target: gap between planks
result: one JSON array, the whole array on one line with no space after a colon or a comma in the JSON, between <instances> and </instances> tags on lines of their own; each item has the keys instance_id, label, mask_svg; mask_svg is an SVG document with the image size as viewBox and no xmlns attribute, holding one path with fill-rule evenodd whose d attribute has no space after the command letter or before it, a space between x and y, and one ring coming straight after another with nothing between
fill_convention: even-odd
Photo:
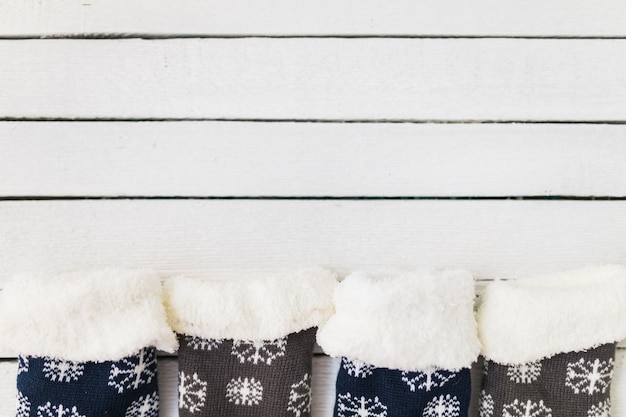
<instances>
[{"instance_id":1,"label":"gap between planks","mask_svg":"<svg viewBox=\"0 0 626 417\"><path fill-rule=\"evenodd\" d=\"M473 125L478 124L492 125L507 124L515 124L542 125L546 124L565 125L626 125L626 120L614 119L591 119L587 120L581 119L479 119L411 119L389 118L354 118L350 119L342 118L224 118L198 117L151 117L147 118L137 117L69 117L25 116L21 117L11 116L0 116L0 122L126 122L234 122L257 123L310 123L333 124L445 124Z\"/></svg>"},{"instance_id":2,"label":"gap between planks","mask_svg":"<svg viewBox=\"0 0 626 417\"><path fill-rule=\"evenodd\" d=\"M470 200L485 201L500 201L504 200L533 201L543 200L554 201L626 201L626 196L578 196L574 195L518 196L141 196L126 195L122 196L0 196L0 202L5 201L74 201L97 200L243 200L278 201L282 200L289 201L293 200L310 201L326 200L351 201L406 200L411 201L428 200L440 200L444 201L455 200L465 201Z\"/></svg>"},{"instance_id":3,"label":"gap between planks","mask_svg":"<svg viewBox=\"0 0 626 417\"><path fill-rule=\"evenodd\" d=\"M0 40L117 40L128 40L132 39L143 40L165 40L188 39L505 39L538 40L542 39L557 40L617 40L626 39L626 36L618 35L614 36L572 35L537 35L533 36L496 34L492 35L472 35L468 34L456 35L437 34L423 35L398 34L394 35L376 34L352 34L348 35L336 34L320 34L276 35L254 34L220 34L210 35L198 33L192 34L160 34L138 33L111 33L63 34L39 35L30 35L0 36Z\"/></svg>"}]
</instances>

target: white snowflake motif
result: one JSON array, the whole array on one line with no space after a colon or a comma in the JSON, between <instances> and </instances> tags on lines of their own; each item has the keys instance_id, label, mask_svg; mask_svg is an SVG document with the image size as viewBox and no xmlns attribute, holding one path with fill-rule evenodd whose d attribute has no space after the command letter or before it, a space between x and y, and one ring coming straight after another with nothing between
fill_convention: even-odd
<instances>
[{"instance_id":1,"label":"white snowflake motif","mask_svg":"<svg viewBox=\"0 0 626 417\"><path fill-rule=\"evenodd\" d=\"M237 377L237 379L233 379L227 384L226 391L226 397L229 402L233 402L237 405L246 405L248 406L257 405L262 401L263 389L261 383L253 378L250 379L246 378L242 379Z\"/></svg>"},{"instance_id":2,"label":"white snowflake motif","mask_svg":"<svg viewBox=\"0 0 626 417\"><path fill-rule=\"evenodd\" d=\"M207 393L207 382L200 379L199 378L196 372L191 375L185 375L184 371L181 371L179 375L179 409L185 408L191 413L199 411L204 407Z\"/></svg>"},{"instance_id":3,"label":"white snowflake motif","mask_svg":"<svg viewBox=\"0 0 626 417\"><path fill-rule=\"evenodd\" d=\"M402 372L402 381L406 383L412 392L419 390L429 391L433 388L443 387L445 383L457 376L457 374L453 372L441 370L434 368L429 368L422 372Z\"/></svg>"},{"instance_id":4,"label":"white snowflake motif","mask_svg":"<svg viewBox=\"0 0 626 417\"><path fill-rule=\"evenodd\" d=\"M86 417L79 413L76 406L65 408L62 404L56 405L52 405L49 401L43 406L38 406L37 417Z\"/></svg>"},{"instance_id":5,"label":"white snowflake motif","mask_svg":"<svg viewBox=\"0 0 626 417\"><path fill-rule=\"evenodd\" d=\"M482 390L480 394L479 401L479 417L492 417L494 412L494 408L495 406L494 401L491 395L487 394L485 390Z\"/></svg>"},{"instance_id":6,"label":"white snowflake motif","mask_svg":"<svg viewBox=\"0 0 626 417\"><path fill-rule=\"evenodd\" d=\"M503 417L551 417L552 410L544 405L543 400L537 403L530 400L523 402L516 399L513 403L504 406L502 414Z\"/></svg>"},{"instance_id":7,"label":"white snowflake motif","mask_svg":"<svg viewBox=\"0 0 626 417\"><path fill-rule=\"evenodd\" d=\"M601 402L597 405L593 405L587 413L587 417L610 417L611 406L609 398L605 402Z\"/></svg>"},{"instance_id":8,"label":"white snowflake motif","mask_svg":"<svg viewBox=\"0 0 626 417\"><path fill-rule=\"evenodd\" d=\"M285 355L287 341L285 337L277 340L267 341L259 341L235 340L233 343L231 354L237 356L240 362L240 363L251 362L254 364L263 363L270 365L277 358Z\"/></svg>"},{"instance_id":9,"label":"white snowflake motif","mask_svg":"<svg viewBox=\"0 0 626 417\"><path fill-rule=\"evenodd\" d=\"M613 373L614 360L611 358L607 361L601 361L597 358L592 362L581 358L578 362L568 363L567 367L566 380L565 385L571 388L577 394L582 392L591 395L600 392L604 394L609 387Z\"/></svg>"},{"instance_id":10,"label":"white snowflake motif","mask_svg":"<svg viewBox=\"0 0 626 417\"><path fill-rule=\"evenodd\" d=\"M23 392L18 391L17 398L17 408L16 417L28 417L30 414L30 409L31 405L29 399L25 396L21 393Z\"/></svg>"},{"instance_id":11,"label":"white snowflake motif","mask_svg":"<svg viewBox=\"0 0 626 417\"><path fill-rule=\"evenodd\" d=\"M144 397L142 396L137 400L132 403L125 413L125 417L158 417L159 405L159 395L155 392Z\"/></svg>"},{"instance_id":12,"label":"white snowflake motif","mask_svg":"<svg viewBox=\"0 0 626 417\"><path fill-rule=\"evenodd\" d=\"M365 362L358 360L350 360L346 358L342 358L342 367L347 371L348 375L358 378L365 378L373 373L374 367L365 363Z\"/></svg>"},{"instance_id":13,"label":"white snowflake motif","mask_svg":"<svg viewBox=\"0 0 626 417\"><path fill-rule=\"evenodd\" d=\"M22 356L18 356L18 370L17 374L18 376L23 373L25 373L29 371L29 359L26 357Z\"/></svg>"},{"instance_id":14,"label":"white snowflake motif","mask_svg":"<svg viewBox=\"0 0 626 417\"><path fill-rule=\"evenodd\" d=\"M80 363L51 358L44 361L43 372L45 377L53 381L70 383L70 382L78 380L81 375L82 377L84 370L84 365Z\"/></svg>"},{"instance_id":15,"label":"white snowflake motif","mask_svg":"<svg viewBox=\"0 0 626 417\"><path fill-rule=\"evenodd\" d=\"M456 396L449 395L441 395L431 400L426 406L423 412L424 417L460 417L460 402Z\"/></svg>"},{"instance_id":16,"label":"white snowflake motif","mask_svg":"<svg viewBox=\"0 0 626 417\"><path fill-rule=\"evenodd\" d=\"M292 412L296 417L300 417L301 415L310 413L311 407L311 378L307 372L301 381L295 384L291 385L290 389L288 406L287 410Z\"/></svg>"},{"instance_id":17,"label":"white snowflake motif","mask_svg":"<svg viewBox=\"0 0 626 417\"><path fill-rule=\"evenodd\" d=\"M128 389L136 389L143 384L149 384L156 376L156 356L153 349L142 349L139 354L125 358L118 362L112 364L110 372L108 385L117 389L118 393L121 393Z\"/></svg>"},{"instance_id":18,"label":"white snowflake motif","mask_svg":"<svg viewBox=\"0 0 626 417\"><path fill-rule=\"evenodd\" d=\"M365 397L354 397L349 393L344 394L339 394L337 400L338 417L387 417L387 407L379 401L379 397L374 397L374 399L370 399Z\"/></svg>"},{"instance_id":19,"label":"white snowflake motif","mask_svg":"<svg viewBox=\"0 0 626 417\"><path fill-rule=\"evenodd\" d=\"M542 368L542 364L539 362L534 362L518 365L509 365L507 371L507 375L512 382L518 383L529 384L537 380L541 372Z\"/></svg>"},{"instance_id":20,"label":"white snowflake motif","mask_svg":"<svg viewBox=\"0 0 626 417\"><path fill-rule=\"evenodd\" d=\"M199 337L191 336L186 336L185 340L188 346L193 348L193 350L203 350L210 351L217 348L223 343L223 339L208 339Z\"/></svg>"}]
</instances>

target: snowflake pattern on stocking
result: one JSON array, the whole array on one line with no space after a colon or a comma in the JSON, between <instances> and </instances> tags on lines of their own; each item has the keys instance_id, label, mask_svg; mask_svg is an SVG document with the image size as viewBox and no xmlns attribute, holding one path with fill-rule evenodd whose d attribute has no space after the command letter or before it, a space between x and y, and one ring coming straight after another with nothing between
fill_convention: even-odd
<instances>
[{"instance_id":1,"label":"snowflake pattern on stocking","mask_svg":"<svg viewBox=\"0 0 626 417\"><path fill-rule=\"evenodd\" d=\"M337 400L338 417L387 417L387 407L379 401L379 397L374 397L374 399L370 399L365 397L354 397L349 393L344 394L339 394Z\"/></svg>"},{"instance_id":2,"label":"snowflake pattern on stocking","mask_svg":"<svg viewBox=\"0 0 626 417\"><path fill-rule=\"evenodd\" d=\"M49 401L43 406L38 406L37 417L85 417L78 412L77 407L65 408L62 404L56 405L52 405Z\"/></svg>"},{"instance_id":3,"label":"snowflake pattern on stocking","mask_svg":"<svg viewBox=\"0 0 626 417\"><path fill-rule=\"evenodd\" d=\"M402 372L402 381L406 383L411 391L422 390L429 391L433 388L443 387L445 383L457 376L457 374L453 372L441 370L434 368L429 368L422 372Z\"/></svg>"},{"instance_id":4,"label":"snowflake pattern on stocking","mask_svg":"<svg viewBox=\"0 0 626 417\"><path fill-rule=\"evenodd\" d=\"M507 371L507 375L512 382L518 383L529 384L537 380L540 375L542 368L542 364L539 362L534 362L518 365L512 365L508 366Z\"/></svg>"},{"instance_id":5,"label":"snowflake pattern on stocking","mask_svg":"<svg viewBox=\"0 0 626 417\"><path fill-rule=\"evenodd\" d=\"M342 367L347 371L348 375L358 378L365 378L373 373L374 367L362 361L358 360L350 360L346 358L342 358Z\"/></svg>"},{"instance_id":6,"label":"snowflake pattern on stocking","mask_svg":"<svg viewBox=\"0 0 626 417\"><path fill-rule=\"evenodd\" d=\"M479 401L479 417L492 417L494 413L494 408L495 406L493 398L490 394L487 394L485 390L482 390L480 394Z\"/></svg>"},{"instance_id":7,"label":"snowflake pattern on stocking","mask_svg":"<svg viewBox=\"0 0 626 417\"><path fill-rule=\"evenodd\" d=\"M196 373L194 373L190 376L181 371L179 375L179 388L178 392L179 396L178 401L179 409L185 408L191 413L199 411L204 407L207 393L207 382L200 379Z\"/></svg>"},{"instance_id":8,"label":"snowflake pattern on stocking","mask_svg":"<svg viewBox=\"0 0 626 417\"><path fill-rule=\"evenodd\" d=\"M590 409L588 410L587 415L589 417L610 417L611 406L609 398L607 400L596 405L592 405Z\"/></svg>"},{"instance_id":9,"label":"snowflake pattern on stocking","mask_svg":"<svg viewBox=\"0 0 626 417\"><path fill-rule=\"evenodd\" d=\"M208 339L199 337L191 336L186 336L185 338L186 344L194 349L192 350L203 350L210 351L219 347L223 343L223 339Z\"/></svg>"},{"instance_id":10,"label":"snowflake pattern on stocking","mask_svg":"<svg viewBox=\"0 0 626 417\"><path fill-rule=\"evenodd\" d=\"M285 337L280 339L269 341L234 340L231 353L237 357L241 363L250 362L254 364L264 363L270 366L274 360L285 355L287 342Z\"/></svg>"},{"instance_id":11,"label":"snowflake pattern on stocking","mask_svg":"<svg viewBox=\"0 0 626 417\"><path fill-rule=\"evenodd\" d=\"M84 365L80 363L51 358L44 360L43 371L45 377L53 381L69 383L73 381L77 381L84 371Z\"/></svg>"},{"instance_id":12,"label":"snowflake pattern on stocking","mask_svg":"<svg viewBox=\"0 0 626 417\"><path fill-rule=\"evenodd\" d=\"M17 374L18 376L23 373L25 373L29 371L29 359L26 357L22 356L18 356L18 370Z\"/></svg>"},{"instance_id":13,"label":"snowflake pattern on stocking","mask_svg":"<svg viewBox=\"0 0 626 417\"><path fill-rule=\"evenodd\" d=\"M423 412L424 417L460 417L460 401L454 396L448 395L441 395L431 400L426 406Z\"/></svg>"},{"instance_id":14,"label":"snowflake pattern on stocking","mask_svg":"<svg viewBox=\"0 0 626 417\"><path fill-rule=\"evenodd\" d=\"M125 413L125 417L158 417L159 405L159 395L155 392L144 397L141 397L137 400L132 403Z\"/></svg>"},{"instance_id":15,"label":"snowflake pattern on stocking","mask_svg":"<svg viewBox=\"0 0 626 417\"><path fill-rule=\"evenodd\" d=\"M535 402L530 400L523 402L515 399L513 403L504 406L502 414L503 417L552 417L552 410L544 405L543 401Z\"/></svg>"},{"instance_id":16,"label":"snowflake pattern on stocking","mask_svg":"<svg viewBox=\"0 0 626 417\"><path fill-rule=\"evenodd\" d=\"M228 401L237 405L246 405L248 406L257 405L262 401L263 389L261 383L253 378L250 379L246 378L242 379L237 377L237 379L233 379L227 384L226 391L226 397Z\"/></svg>"},{"instance_id":17,"label":"snowflake pattern on stocking","mask_svg":"<svg viewBox=\"0 0 626 417\"><path fill-rule=\"evenodd\" d=\"M17 398L17 406L16 417L29 417L31 404L28 398L21 393L23 392L18 391Z\"/></svg>"},{"instance_id":18,"label":"snowflake pattern on stocking","mask_svg":"<svg viewBox=\"0 0 626 417\"><path fill-rule=\"evenodd\" d=\"M149 384L156 376L156 357L154 349L143 349L136 355L125 358L118 362L112 364L110 372L108 385L117 389L118 393L122 393L126 390L131 389L135 389L144 384Z\"/></svg>"},{"instance_id":19,"label":"snowflake pattern on stocking","mask_svg":"<svg viewBox=\"0 0 626 417\"><path fill-rule=\"evenodd\" d=\"M566 380L565 385L571 388L577 394L582 392L591 395L600 392L605 393L609 387L613 373L613 368L614 362L612 358L607 361L600 361L598 358L593 361L586 361L583 357L576 362L568 363L567 367Z\"/></svg>"},{"instance_id":20,"label":"snowflake pattern on stocking","mask_svg":"<svg viewBox=\"0 0 626 417\"><path fill-rule=\"evenodd\" d=\"M301 381L295 384L291 385L290 389L288 406L287 410L293 413L296 417L300 417L304 414L310 413L311 407L311 377L307 372Z\"/></svg>"}]
</instances>

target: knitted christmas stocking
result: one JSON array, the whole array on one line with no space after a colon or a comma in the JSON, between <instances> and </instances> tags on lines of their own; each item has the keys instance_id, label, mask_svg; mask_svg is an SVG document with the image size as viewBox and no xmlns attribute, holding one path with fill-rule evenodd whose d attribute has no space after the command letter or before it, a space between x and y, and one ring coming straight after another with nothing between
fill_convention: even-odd
<instances>
[{"instance_id":1,"label":"knitted christmas stocking","mask_svg":"<svg viewBox=\"0 0 626 417\"><path fill-rule=\"evenodd\" d=\"M176 350L176 337L168 326L162 302L160 281L154 274L144 271L103 270L91 272L52 276L23 277L15 280L2 291L0 334L7 335L5 342L11 350L19 353L17 385L17 417L157 417L159 404L157 387L155 346L170 351Z\"/></svg>"},{"instance_id":2,"label":"knitted christmas stocking","mask_svg":"<svg viewBox=\"0 0 626 417\"><path fill-rule=\"evenodd\" d=\"M614 367L615 342L626 337L626 269L615 266L589 268L530 279L493 283L487 287L479 313L479 325L485 359L485 371L479 403L481 417L501 416L510 417L524 416L541 417L608 417L610 413L610 385Z\"/></svg>"},{"instance_id":3,"label":"knitted christmas stocking","mask_svg":"<svg viewBox=\"0 0 626 417\"><path fill-rule=\"evenodd\" d=\"M329 355L342 358L336 385L335 417L410 417L414 416L437 417L454 417L467 416L471 393L470 366L476 359L480 349L473 312L474 294L474 281L470 274L459 270L438 271L419 271L397 275L387 278L377 278L360 273L353 274L344 280L335 291L336 314L318 330L317 341Z\"/></svg>"},{"instance_id":4,"label":"knitted christmas stocking","mask_svg":"<svg viewBox=\"0 0 626 417\"><path fill-rule=\"evenodd\" d=\"M179 333L179 416L262 417L310 417L311 365L316 326L325 321L332 312L332 292L336 282L334 275L326 271L317 269L296 272L284 276L266 277L234 282L214 282L175 278L165 284L172 327Z\"/></svg>"}]
</instances>

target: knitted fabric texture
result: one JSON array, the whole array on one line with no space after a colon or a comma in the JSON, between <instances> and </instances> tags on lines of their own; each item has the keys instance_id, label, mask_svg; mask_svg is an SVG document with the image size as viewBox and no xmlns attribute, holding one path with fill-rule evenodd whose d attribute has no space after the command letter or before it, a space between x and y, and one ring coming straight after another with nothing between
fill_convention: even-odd
<instances>
[{"instance_id":1,"label":"knitted fabric texture","mask_svg":"<svg viewBox=\"0 0 626 417\"><path fill-rule=\"evenodd\" d=\"M536 417L608 417L610 413L610 387L614 365L615 343L610 343L585 351L562 353L540 361L516 365L503 365L489 360L485 360L485 373L479 403L480 417L494 417L498 416L515 417L531 416Z\"/></svg>"},{"instance_id":2,"label":"knitted fabric texture","mask_svg":"<svg viewBox=\"0 0 626 417\"><path fill-rule=\"evenodd\" d=\"M93 362L76 362L46 357L20 356L19 360L17 384L17 417L158 417L159 399L157 387L157 369L155 348L144 348L136 354L117 361Z\"/></svg>"},{"instance_id":3,"label":"knitted fabric texture","mask_svg":"<svg viewBox=\"0 0 626 417\"><path fill-rule=\"evenodd\" d=\"M311 409L311 366L313 347L315 339L315 327L277 339L262 341L223 339L207 339L193 336L179 335L179 413L181 417L201 416L240 417L264 416L283 417L309 417Z\"/></svg>"},{"instance_id":4,"label":"knitted fabric texture","mask_svg":"<svg viewBox=\"0 0 626 417\"><path fill-rule=\"evenodd\" d=\"M179 408L181 416L260 417L306 417L310 416L311 398L310 394L312 356L316 327L326 321L333 311L332 295L336 282L335 274L320 268L289 271L285 273L249 276L237 281L197 280L179 277L170 280L165 286L169 318L172 327L179 335Z\"/></svg>"},{"instance_id":5,"label":"knitted fabric texture","mask_svg":"<svg viewBox=\"0 0 626 417\"><path fill-rule=\"evenodd\" d=\"M471 385L470 370L466 368L455 372L441 369L431 369L424 372L408 372L374 367L357 360L342 359L341 366L337 377L336 388L337 395L334 412L334 417L414 417L454 417L467 416L470 401Z\"/></svg>"}]
</instances>

